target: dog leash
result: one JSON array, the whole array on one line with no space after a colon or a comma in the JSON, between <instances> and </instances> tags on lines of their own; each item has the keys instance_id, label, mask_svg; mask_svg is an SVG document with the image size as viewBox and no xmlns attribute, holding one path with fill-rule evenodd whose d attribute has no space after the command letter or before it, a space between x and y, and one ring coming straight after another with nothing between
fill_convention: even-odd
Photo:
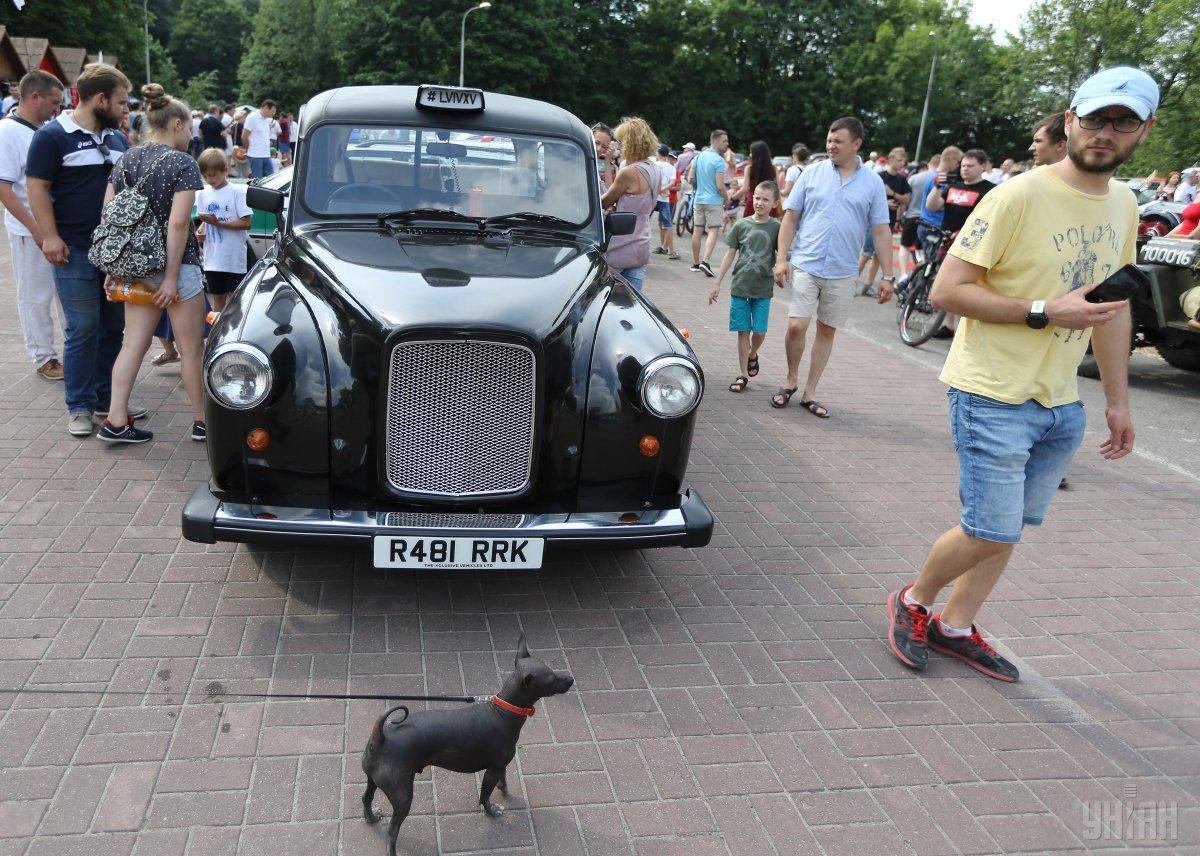
<instances>
[{"instance_id":1,"label":"dog leash","mask_svg":"<svg viewBox=\"0 0 1200 856\"><path fill-rule=\"evenodd\" d=\"M215 689L210 686L204 690L207 701L226 697L249 698L271 700L361 700L450 702L473 703L481 701L490 701L493 697L486 695L475 696L427 695L322 694L265 693L235 692L228 691L223 688ZM124 690L111 690L105 689L91 690L41 687L31 688L0 688L0 694L90 695L111 696L182 696L186 698L190 691Z\"/></svg>"}]
</instances>

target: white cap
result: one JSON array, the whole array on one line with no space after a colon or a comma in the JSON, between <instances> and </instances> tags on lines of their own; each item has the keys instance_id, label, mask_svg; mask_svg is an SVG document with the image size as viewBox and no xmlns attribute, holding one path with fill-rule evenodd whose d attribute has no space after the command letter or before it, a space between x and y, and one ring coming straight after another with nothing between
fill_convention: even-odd
<instances>
[{"instance_id":1,"label":"white cap","mask_svg":"<svg viewBox=\"0 0 1200 856\"><path fill-rule=\"evenodd\" d=\"M694 151L696 148L696 144L689 142L684 144L683 148Z\"/></svg>"}]
</instances>

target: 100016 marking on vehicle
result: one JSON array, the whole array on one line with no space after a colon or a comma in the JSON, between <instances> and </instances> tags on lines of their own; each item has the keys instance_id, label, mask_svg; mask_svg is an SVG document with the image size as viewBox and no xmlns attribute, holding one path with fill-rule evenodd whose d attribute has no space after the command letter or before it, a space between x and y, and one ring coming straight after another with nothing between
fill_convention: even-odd
<instances>
[{"instance_id":1,"label":"100016 marking on vehicle","mask_svg":"<svg viewBox=\"0 0 1200 856\"><path fill-rule=\"evenodd\" d=\"M374 540L374 565L379 568L448 570L453 569L536 569L541 567L544 543L541 538L446 538L415 536L377 536Z\"/></svg>"}]
</instances>

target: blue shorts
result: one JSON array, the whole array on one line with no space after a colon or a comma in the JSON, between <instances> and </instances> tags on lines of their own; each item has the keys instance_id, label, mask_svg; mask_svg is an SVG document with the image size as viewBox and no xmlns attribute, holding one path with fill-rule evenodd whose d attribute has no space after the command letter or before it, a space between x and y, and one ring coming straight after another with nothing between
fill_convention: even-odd
<instances>
[{"instance_id":1,"label":"blue shorts","mask_svg":"<svg viewBox=\"0 0 1200 856\"><path fill-rule=\"evenodd\" d=\"M966 534L991 542L1019 543L1023 525L1041 525L1045 514L1082 441L1086 422L1082 401L1048 409L1032 399L1016 406L952 388L948 392L950 429L959 460L959 492L962 505L961 527Z\"/></svg>"},{"instance_id":2,"label":"blue shorts","mask_svg":"<svg viewBox=\"0 0 1200 856\"><path fill-rule=\"evenodd\" d=\"M665 229L670 228L672 220L672 211L670 202L667 200L657 200L654 211L658 213L660 220L660 228Z\"/></svg>"},{"instance_id":3,"label":"blue shorts","mask_svg":"<svg viewBox=\"0 0 1200 856\"><path fill-rule=\"evenodd\" d=\"M635 290L639 292L643 290L647 266L642 264L642 266L627 268L618 270L617 273L632 285Z\"/></svg>"},{"instance_id":4,"label":"blue shorts","mask_svg":"<svg viewBox=\"0 0 1200 856\"><path fill-rule=\"evenodd\" d=\"M730 331L743 332L766 333L768 328L769 313L771 298L751 298L736 296L732 296L730 304L729 325Z\"/></svg>"}]
</instances>

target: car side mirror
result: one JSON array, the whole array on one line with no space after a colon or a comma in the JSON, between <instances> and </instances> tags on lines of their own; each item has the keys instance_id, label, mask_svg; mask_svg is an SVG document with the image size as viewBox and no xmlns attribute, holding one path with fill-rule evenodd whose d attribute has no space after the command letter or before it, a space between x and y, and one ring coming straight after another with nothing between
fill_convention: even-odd
<instances>
[{"instance_id":1,"label":"car side mirror","mask_svg":"<svg viewBox=\"0 0 1200 856\"><path fill-rule=\"evenodd\" d=\"M285 194L281 191L251 184L247 188L247 204L253 209L274 214L279 217L284 210L286 199Z\"/></svg>"},{"instance_id":2,"label":"car side mirror","mask_svg":"<svg viewBox=\"0 0 1200 856\"><path fill-rule=\"evenodd\" d=\"M613 212L605 215L605 231L608 236L620 236L633 234L636 228L636 214L629 212Z\"/></svg>"}]
</instances>

